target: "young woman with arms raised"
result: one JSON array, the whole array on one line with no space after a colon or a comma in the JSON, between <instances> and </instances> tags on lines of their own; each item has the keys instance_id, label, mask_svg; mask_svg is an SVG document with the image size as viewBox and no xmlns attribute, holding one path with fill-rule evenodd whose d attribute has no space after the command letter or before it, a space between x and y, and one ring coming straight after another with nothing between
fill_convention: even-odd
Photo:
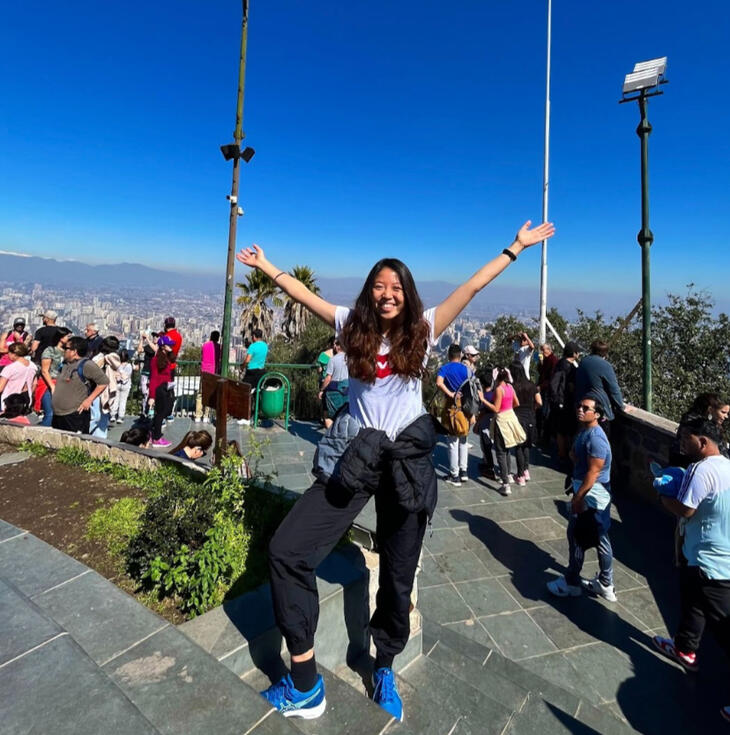
<instances>
[{"instance_id":1,"label":"young woman with arms raised","mask_svg":"<svg viewBox=\"0 0 730 735\"><path fill-rule=\"evenodd\" d=\"M378 546L380 553L379 590L370 628L376 650L373 699L400 721L404 715L392 668L394 656L402 651L409 637L409 610L411 589L427 522L436 504L436 478L430 458L437 436L422 403L421 383L431 346L478 292L510 265L524 249L552 236L554 228L549 222L532 229L527 221L510 246L485 265L436 307L424 310L410 271L400 260L385 258L374 265L352 309L328 303L286 272L271 263L257 244L238 253L237 260L268 275L281 289L334 329L345 350L350 378L348 408L341 411L317 449L317 482L303 495L279 527L270 544L270 572L275 615L291 656L291 673L261 694L284 715L311 719L323 714L326 704L322 677L318 675L314 655L314 637L319 613L315 571L371 497L375 494Z\"/></svg>"}]
</instances>

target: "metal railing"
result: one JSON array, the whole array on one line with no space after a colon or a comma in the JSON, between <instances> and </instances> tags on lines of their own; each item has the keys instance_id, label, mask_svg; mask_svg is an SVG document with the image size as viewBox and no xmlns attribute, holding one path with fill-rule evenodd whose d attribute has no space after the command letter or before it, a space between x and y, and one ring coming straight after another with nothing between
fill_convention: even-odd
<instances>
[{"instance_id":1,"label":"metal railing","mask_svg":"<svg viewBox=\"0 0 730 735\"><path fill-rule=\"evenodd\" d=\"M315 418L319 416L319 402L316 395L318 388L316 364L266 363L266 370L282 372L289 379L291 386L291 401L292 413L299 418ZM175 376L175 402L173 412L176 417L194 418L196 414L196 403L200 390L200 362L178 360ZM240 381L245 373L244 363L230 363L229 368L229 377ZM139 388L140 373L136 370L133 375L133 387L132 398L136 397L141 402L141 392Z\"/></svg>"}]
</instances>

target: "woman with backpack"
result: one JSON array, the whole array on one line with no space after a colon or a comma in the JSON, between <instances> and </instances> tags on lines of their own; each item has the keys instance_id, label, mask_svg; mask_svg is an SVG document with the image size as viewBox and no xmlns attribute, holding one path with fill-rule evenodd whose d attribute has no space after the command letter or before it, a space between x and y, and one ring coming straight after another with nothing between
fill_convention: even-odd
<instances>
[{"instance_id":1,"label":"woman with backpack","mask_svg":"<svg viewBox=\"0 0 730 735\"><path fill-rule=\"evenodd\" d=\"M4 410L4 403L7 396L19 393L28 393L29 400L32 400L35 382L37 366L29 360L30 349L22 342L13 342L8 349L8 353L11 363L5 367L0 375L0 411Z\"/></svg>"},{"instance_id":2,"label":"woman with backpack","mask_svg":"<svg viewBox=\"0 0 730 735\"><path fill-rule=\"evenodd\" d=\"M436 386L446 397L448 410L462 410L459 391L462 385L468 380L470 372L468 367L462 363L462 350L458 344L451 344L448 349L448 355L449 361L440 368L437 375ZM450 433L446 438L449 455L449 475L444 479L448 484L458 487L468 480L467 466L468 460L468 453L467 438L470 424L466 420L462 429L463 433Z\"/></svg>"},{"instance_id":3,"label":"woman with backpack","mask_svg":"<svg viewBox=\"0 0 730 735\"><path fill-rule=\"evenodd\" d=\"M411 273L403 262L388 257L374 264L352 309L326 302L290 274L270 263L257 245L240 251L236 259L268 276L284 292L336 330L347 356L349 379L348 410L341 410L317 449L317 481L296 503L273 537L268 551L275 618L291 655L291 672L261 694L274 708L285 715L314 719L324 712L326 704L323 679L317 672L313 645L319 610L315 571L374 494L380 559L379 584L370 630L376 651L372 699L397 720L403 720L403 707L392 668L394 657L404 649L409 637L410 597L426 525L436 506L436 477L430 457L437 440L432 418L423 409L422 384L431 347L476 294L510 265L525 248L552 236L554 229L548 222L531 230L529 221L519 231L512 244L484 266L435 308L424 310Z\"/></svg>"},{"instance_id":4,"label":"woman with backpack","mask_svg":"<svg viewBox=\"0 0 730 735\"><path fill-rule=\"evenodd\" d=\"M24 318L16 318L13 324L13 328L6 333L0 335L0 375L5 366L11 364L12 361L9 355L8 349L11 344L20 343L24 343L29 349L31 344L31 336L29 332L25 331L26 324Z\"/></svg>"},{"instance_id":5,"label":"woman with backpack","mask_svg":"<svg viewBox=\"0 0 730 735\"><path fill-rule=\"evenodd\" d=\"M537 385L526 376L521 364L517 362L511 365L517 402L515 413L526 435L526 440L515 448L515 453L517 457L518 471L515 483L519 486L524 486L526 482L530 480L529 468L530 448L537 442L537 425L536 410L542 407L542 398ZM522 473L518 470L521 465Z\"/></svg>"},{"instance_id":6,"label":"woman with backpack","mask_svg":"<svg viewBox=\"0 0 730 735\"><path fill-rule=\"evenodd\" d=\"M174 362L174 341L168 336L163 334L157 339L156 353L150 362L149 405L148 415L152 418L152 446L158 448L168 448L172 443L162 436L162 423L172 410L174 403L174 391L168 387L173 384L173 377L172 373Z\"/></svg>"}]
</instances>

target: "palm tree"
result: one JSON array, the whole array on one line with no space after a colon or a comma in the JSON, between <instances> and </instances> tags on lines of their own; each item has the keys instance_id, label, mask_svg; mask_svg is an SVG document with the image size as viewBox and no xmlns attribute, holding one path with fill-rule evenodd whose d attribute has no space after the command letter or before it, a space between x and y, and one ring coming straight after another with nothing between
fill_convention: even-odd
<instances>
[{"instance_id":1,"label":"palm tree","mask_svg":"<svg viewBox=\"0 0 730 735\"><path fill-rule=\"evenodd\" d=\"M310 312L301 304L287 297L285 304L283 323L283 330L288 340L292 341L297 339L301 334L310 316ZM289 273L315 294L319 294L320 290L316 282L314 271L309 266L295 266Z\"/></svg>"},{"instance_id":2,"label":"palm tree","mask_svg":"<svg viewBox=\"0 0 730 735\"><path fill-rule=\"evenodd\" d=\"M283 302L278 295L279 291L272 280L260 270L255 269L246 274L246 281L235 284L242 292L236 302L243 307L241 315L241 330L243 335L250 337L255 329L262 329L265 341L270 341L273 336L273 310L269 304L269 300L275 306L281 306Z\"/></svg>"}]
</instances>

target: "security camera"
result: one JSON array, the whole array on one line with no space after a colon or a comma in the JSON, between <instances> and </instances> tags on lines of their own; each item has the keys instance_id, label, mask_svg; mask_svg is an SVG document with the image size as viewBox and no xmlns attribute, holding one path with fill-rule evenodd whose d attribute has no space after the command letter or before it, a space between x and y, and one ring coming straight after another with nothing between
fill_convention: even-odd
<instances>
[{"instance_id":1,"label":"security camera","mask_svg":"<svg viewBox=\"0 0 730 735\"><path fill-rule=\"evenodd\" d=\"M242 216L244 213L244 212L243 208L239 207L238 206L237 211L238 216Z\"/></svg>"},{"instance_id":2,"label":"security camera","mask_svg":"<svg viewBox=\"0 0 730 735\"><path fill-rule=\"evenodd\" d=\"M228 194L230 195L226 195L226 198L230 201L232 205L236 205L237 203L237 196Z\"/></svg>"}]
</instances>

